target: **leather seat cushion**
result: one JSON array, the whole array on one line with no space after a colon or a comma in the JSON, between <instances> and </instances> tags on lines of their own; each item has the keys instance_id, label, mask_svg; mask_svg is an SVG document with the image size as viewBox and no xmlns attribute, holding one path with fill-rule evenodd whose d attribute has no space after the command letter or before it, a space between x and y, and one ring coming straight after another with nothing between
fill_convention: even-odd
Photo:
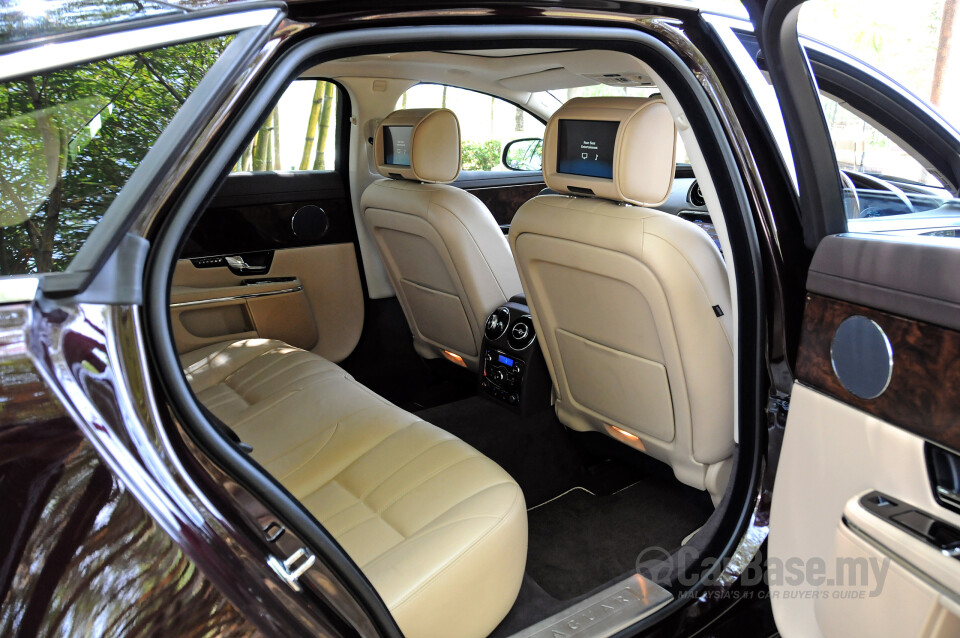
<instances>
[{"instance_id":1,"label":"leather seat cushion","mask_svg":"<svg viewBox=\"0 0 960 638\"><path fill-rule=\"evenodd\" d=\"M199 400L253 448L252 456L309 509L361 568L392 612L404 634L410 637L447 635L482 636L493 630L514 603L525 566L527 539L525 502L519 486L498 465L455 437L386 401L359 383L338 366L318 356L277 341L259 339L220 343L182 356L184 371Z\"/></svg>"}]
</instances>

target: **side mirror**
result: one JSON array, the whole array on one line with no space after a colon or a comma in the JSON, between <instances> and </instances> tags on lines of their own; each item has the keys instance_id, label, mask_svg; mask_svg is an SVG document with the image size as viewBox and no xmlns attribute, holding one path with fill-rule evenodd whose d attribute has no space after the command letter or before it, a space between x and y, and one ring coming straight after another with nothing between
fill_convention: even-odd
<instances>
[{"instance_id":1,"label":"side mirror","mask_svg":"<svg viewBox=\"0 0 960 638\"><path fill-rule=\"evenodd\" d=\"M542 154L543 140L539 138L524 138L510 141L504 148L502 154L502 163L509 170L521 171L542 169Z\"/></svg>"}]
</instances>

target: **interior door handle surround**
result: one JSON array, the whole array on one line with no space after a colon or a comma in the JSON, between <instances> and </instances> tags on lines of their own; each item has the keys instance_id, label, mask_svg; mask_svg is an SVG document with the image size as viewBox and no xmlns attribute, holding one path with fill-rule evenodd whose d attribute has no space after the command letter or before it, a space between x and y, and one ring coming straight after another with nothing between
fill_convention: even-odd
<instances>
[{"instance_id":1,"label":"interior door handle surround","mask_svg":"<svg viewBox=\"0 0 960 638\"><path fill-rule=\"evenodd\" d=\"M225 260L229 268L241 274L249 274L264 273L269 270L269 265L259 266L253 266L247 263L243 256L226 256Z\"/></svg>"}]
</instances>

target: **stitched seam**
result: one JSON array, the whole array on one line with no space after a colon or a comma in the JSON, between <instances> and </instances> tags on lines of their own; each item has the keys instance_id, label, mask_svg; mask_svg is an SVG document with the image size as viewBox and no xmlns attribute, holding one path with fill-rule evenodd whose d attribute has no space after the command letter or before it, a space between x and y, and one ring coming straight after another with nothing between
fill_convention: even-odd
<instances>
[{"instance_id":1,"label":"stitched seam","mask_svg":"<svg viewBox=\"0 0 960 638\"><path fill-rule=\"evenodd\" d=\"M501 485L509 485L509 482L505 482L498 483L484 487L470 496L460 500L459 502L452 505L425 524L420 527L410 538L414 538L422 533L426 533L433 530L426 529L436 521L453 509L474 498L492 489ZM488 518L495 518L497 517L489 514ZM435 529L441 529L445 524Z\"/></svg>"},{"instance_id":2,"label":"stitched seam","mask_svg":"<svg viewBox=\"0 0 960 638\"><path fill-rule=\"evenodd\" d=\"M405 469L408 465L428 452L444 444L452 442L449 440L443 440L428 447L419 452L411 458L406 460L395 470L381 480L374 486L365 492L360 498L364 500L373 492L377 490L398 473ZM365 456L374 450L371 450L363 455Z\"/></svg>"},{"instance_id":3,"label":"stitched seam","mask_svg":"<svg viewBox=\"0 0 960 638\"><path fill-rule=\"evenodd\" d=\"M418 533L413 536L403 539L405 541L438 531L455 524L467 521L475 520L490 519L498 520L500 517L493 515L481 515L477 516L472 516L456 520L430 530L423 532L423 534ZM372 566L377 561L383 558L398 547L403 543L398 543L379 554L365 563L360 569L366 570Z\"/></svg>"},{"instance_id":4,"label":"stitched seam","mask_svg":"<svg viewBox=\"0 0 960 638\"><path fill-rule=\"evenodd\" d=\"M378 514L382 516L389 509L396 505L407 496L434 478L452 468L460 464L478 457L470 456L456 461L437 470L419 482L415 485L410 487L405 490L392 501L376 510Z\"/></svg>"},{"instance_id":5,"label":"stitched seam","mask_svg":"<svg viewBox=\"0 0 960 638\"><path fill-rule=\"evenodd\" d=\"M312 441L321 437L322 435L327 434L327 440L312 454L300 464L290 470L277 478L282 482L297 472L320 455L329 443L340 426L340 420L332 426L322 431L316 435L300 443L297 447L303 446ZM263 463L269 463L290 452L290 450L286 450L267 460Z\"/></svg>"},{"instance_id":6,"label":"stitched seam","mask_svg":"<svg viewBox=\"0 0 960 638\"><path fill-rule=\"evenodd\" d=\"M475 547L503 525L507 519L507 515L511 512L517 502L520 492L519 487L516 491L513 501L497 524L493 526L460 552L456 557L439 569L431 576L413 590L402 597L393 607L392 612L397 610L411 600L420 592L435 581L448 570L465 556Z\"/></svg>"}]
</instances>

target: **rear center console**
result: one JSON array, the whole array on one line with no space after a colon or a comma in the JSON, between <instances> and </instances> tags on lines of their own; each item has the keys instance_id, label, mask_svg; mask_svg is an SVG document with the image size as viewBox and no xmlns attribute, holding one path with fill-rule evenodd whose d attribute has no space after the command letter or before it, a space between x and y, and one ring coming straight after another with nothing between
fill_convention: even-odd
<instances>
[{"instance_id":1,"label":"rear center console","mask_svg":"<svg viewBox=\"0 0 960 638\"><path fill-rule=\"evenodd\" d=\"M550 379L536 335L529 309L522 296L517 296L492 312L486 321L481 356L480 390L482 394L523 415L531 413L550 406Z\"/></svg>"}]
</instances>

